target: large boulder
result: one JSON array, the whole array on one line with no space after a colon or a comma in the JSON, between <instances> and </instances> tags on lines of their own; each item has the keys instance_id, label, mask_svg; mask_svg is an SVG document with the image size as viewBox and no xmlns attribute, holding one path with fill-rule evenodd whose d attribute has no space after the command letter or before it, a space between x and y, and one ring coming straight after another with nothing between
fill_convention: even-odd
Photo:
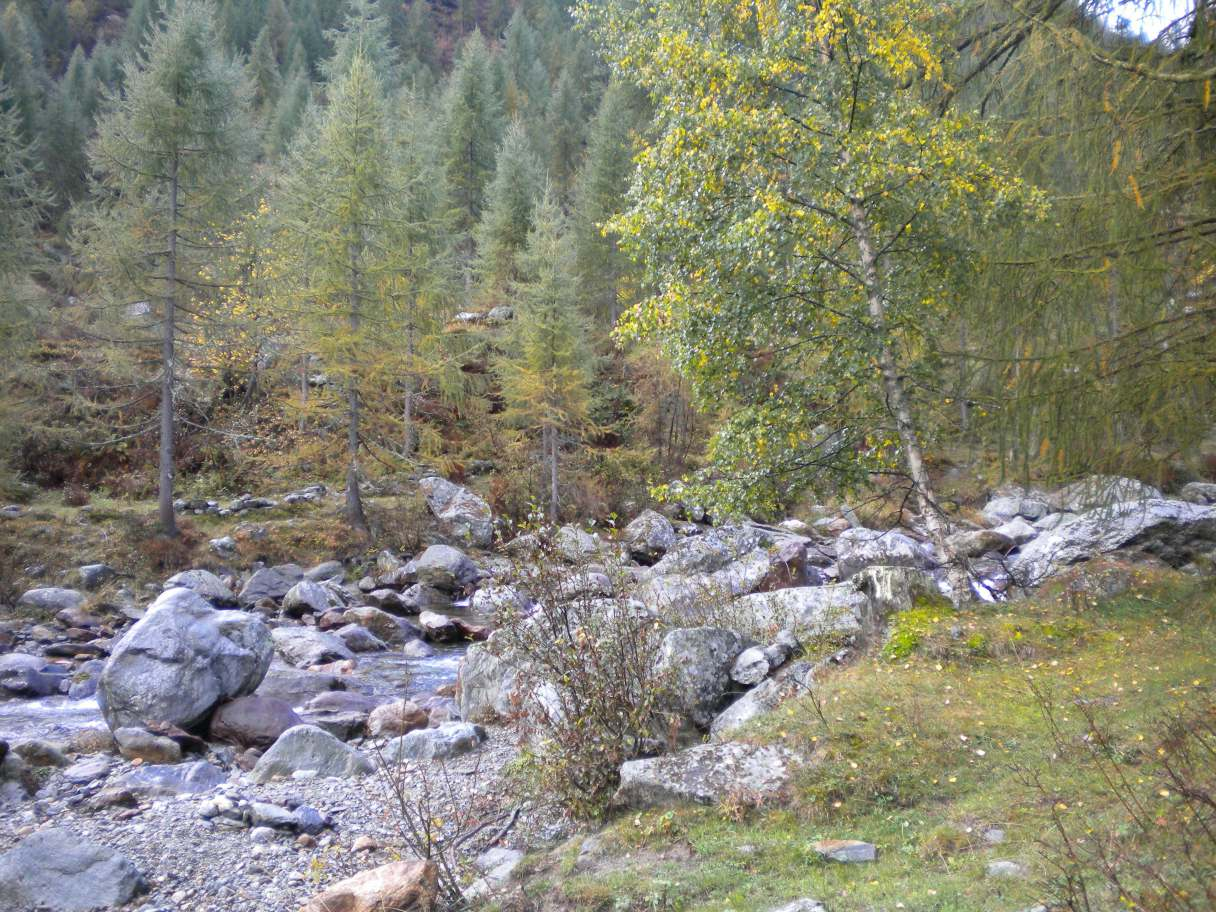
<instances>
[{"instance_id":1,"label":"large boulder","mask_svg":"<svg viewBox=\"0 0 1216 912\"><path fill-rule=\"evenodd\" d=\"M1019 488L1012 488L991 498L981 512L985 520L992 525L1000 525L1017 518L1024 518L1032 521L1040 519L1054 511L1045 497L1024 492Z\"/></svg>"},{"instance_id":2,"label":"large boulder","mask_svg":"<svg viewBox=\"0 0 1216 912\"><path fill-rule=\"evenodd\" d=\"M6 693L24 697L33 697L44 696L60 693L68 683L69 670L64 666L49 662L44 658L22 653L12 653L0 656L0 690Z\"/></svg>"},{"instance_id":3,"label":"large boulder","mask_svg":"<svg viewBox=\"0 0 1216 912\"><path fill-rule=\"evenodd\" d=\"M710 727L710 736L715 740L724 740L748 722L775 709L786 700L807 692L813 686L814 680L813 666L809 662L799 661L785 667L775 676L766 680L749 690L715 717Z\"/></svg>"},{"instance_id":4,"label":"large boulder","mask_svg":"<svg viewBox=\"0 0 1216 912\"><path fill-rule=\"evenodd\" d=\"M733 604L736 615L747 619L756 629L792 629L803 637L827 634L854 633L861 629L869 604L867 597L852 584L836 584L824 586L790 588L745 595Z\"/></svg>"},{"instance_id":5,"label":"large boulder","mask_svg":"<svg viewBox=\"0 0 1216 912\"><path fill-rule=\"evenodd\" d=\"M255 696L281 700L293 707L301 706L317 695L331 691L343 691L348 689L349 682L347 677L326 672L315 672L279 664L272 666L256 691Z\"/></svg>"},{"instance_id":6,"label":"large boulder","mask_svg":"<svg viewBox=\"0 0 1216 912\"><path fill-rule=\"evenodd\" d=\"M854 528L843 531L837 540L837 561L839 578L844 581L868 566L898 566L922 569L931 569L939 565L932 548L896 530L883 531L864 528Z\"/></svg>"},{"instance_id":7,"label":"large boulder","mask_svg":"<svg viewBox=\"0 0 1216 912\"><path fill-rule=\"evenodd\" d=\"M599 558L604 550L604 543L598 536L577 525L569 524L558 529L553 538L553 544L557 553L564 559L572 563L582 563Z\"/></svg>"},{"instance_id":8,"label":"large boulder","mask_svg":"<svg viewBox=\"0 0 1216 912\"><path fill-rule=\"evenodd\" d=\"M513 710L512 699L514 685L518 671L510 661L493 653L489 644L475 644L469 648L460 665L458 693L459 710L462 718L474 722L488 722L509 716Z\"/></svg>"},{"instance_id":9,"label":"large boulder","mask_svg":"<svg viewBox=\"0 0 1216 912\"><path fill-rule=\"evenodd\" d=\"M172 575L164 584L164 589L183 588L192 590L217 607L228 607L237 605L237 598L226 583L213 573L204 569L190 569Z\"/></svg>"},{"instance_id":10,"label":"large boulder","mask_svg":"<svg viewBox=\"0 0 1216 912\"><path fill-rule=\"evenodd\" d=\"M331 607L336 607L340 605L327 588L320 583L305 579L293 585L282 597L282 607L285 614L294 617L298 617L306 613L321 614Z\"/></svg>"},{"instance_id":11,"label":"large boulder","mask_svg":"<svg viewBox=\"0 0 1216 912\"><path fill-rule=\"evenodd\" d=\"M1140 501L1130 501L1101 507L1076 515L1024 546L1010 567L1013 574L1022 585L1034 585L1060 568L1089 559L1098 554L1124 549L1128 549L1149 553L1174 566L1181 566L1200 554L1216 550L1216 507L1204 506L1174 500L1151 499Z\"/></svg>"},{"instance_id":12,"label":"large boulder","mask_svg":"<svg viewBox=\"0 0 1216 912\"><path fill-rule=\"evenodd\" d=\"M629 555L640 563L648 565L656 562L672 547L676 544L678 537L672 524L668 518L653 510L645 510L626 526L621 537Z\"/></svg>"},{"instance_id":13,"label":"large boulder","mask_svg":"<svg viewBox=\"0 0 1216 912\"><path fill-rule=\"evenodd\" d=\"M628 761L620 769L620 785L613 799L615 806L634 808L661 807L684 803L715 805L728 798L758 804L776 800L784 796L800 759L792 751L776 746L759 746L737 742L702 744L674 754Z\"/></svg>"},{"instance_id":14,"label":"large boulder","mask_svg":"<svg viewBox=\"0 0 1216 912\"><path fill-rule=\"evenodd\" d=\"M438 869L432 861L397 861L364 871L329 887L302 907L298 912L434 912L438 888Z\"/></svg>"},{"instance_id":15,"label":"large boulder","mask_svg":"<svg viewBox=\"0 0 1216 912\"><path fill-rule=\"evenodd\" d=\"M666 634L660 646L655 668L656 676L669 688L673 708L702 728L708 728L731 687L730 671L736 658L748 644L733 630L709 627L675 628Z\"/></svg>"},{"instance_id":16,"label":"large boulder","mask_svg":"<svg viewBox=\"0 0 1216 912\"><path fill-rule=\"evenodd\" d=\"M769 537L760 530L744 525L726 525L706 532L702 535L681 539L654 565L653 570L656 574L680 574L709 573L722 569L732 562L768 543Z\"/></svg>"},{"instance_id":17,"label":"large boulder","mask_svg":"<svg viewBox=\"0 0 1216 912\"><path fill-rule=\"evenodd\" d=\"M436 476L422 479L418 487L425 497L430 510L440 521L447 534L478 548L489 548L493 540L493 513L488 503L467 488Z\"/></svg>"},{"instance_id":18,"label":"large boulder","mask_svg":"<svg viewBox=\"0 0 1216 912\"><path fill-rule=\"evenodd\" d=\"M1081 512L1128 502L1140 502L1163 499L1163 494L1159 489L1130 478L1106 475L1092 475L1068 485L1049 495L1047 500L1057 510Z\"/></svg>"},{"instance_id":19,"label":"large boulder","mask_svg":"<svg viewBox=\"0 0 1216 912\"><path fill-rule=\"evenodd\" d=\"M432 545L411 562L413 572L419 582L447 591L457 591L476 582L479 577L477 568L467 555L455 548L445 545Z\"/></svg>"},{"instance_id":20,"label":"large boulder","mask_svg":"<svg viewBox=\"0 0 1216 912\"><path fill-rule=\"evenodd\" d=\"M481 726L465 722L446 722L434 728L424 728L412 731L387 743L381 751L386 762L398 763L407 760L451 759L473 751L486 739L486 732Z\"/></svg>"},{"instance_id":21,"label":"large boulder","mask_svg":"<svg viewBox=\"0 0 1216 912\"><path fill-rule=\"evenodd\" d=\"M176 588L163 592L135 625L119 640L102 672L98 687L98 700L110 729L142 725L148 721L163 721L186 729L204 722L218 703L254 692L271 664L273 649L270 633L258 618L240 611L214 609L205 599L190 589Z\"/></svg>"},{"instance_id":22,"label":"large boulder","mask_svg":"<svg viewBox=\"0 0 1216 912\"><path fill-rule=\"evenodd\" d=\"M129 859L110 848L85 841L77 834L63 828L51 828L34 832L0 857L0 908L17 912L36 909L40 912L91 912L102 909L114 909L124 906L145 889L146 885L140 873Z\"/></svg>"},{"instance_id":23,"label":"large boulder","mask_svg":"<svg viewBox=\"0 0 1216 912\"><path fill-rule=\"evenodd\" d=\"M1179 494L1180 500L1201 505L1216 505L1216 483L1192 482L1183 486Z\"/></svg>"},{"instance_id":24,"label":"large boulder","mask_svg":"<svg viewBox=\"0 0 1216 912\"><path fill-rule=\"evenodd\" d=\"M239 698L218 707L210 719L210 736L214 740L230 743L243 748L255 748L263 750L271 746L284 731L303 722L287 701L264 696L252 695Z\"/></svg>"},{"instance_id":25,"label":"large boulder","mask_svg":"<svg viewBox=\"0 0 1216 912\"><path fill-rule=\"evenodd\" d=\"M35 611L52 616L66 609L73 609L80 608L86 601L84 594L74 589L54 587L45 587L28 590L18 598L17 607L27 611Z\"/></svg>"},{"instance_id":26,"label":"large boulder","mask_svg":"<svg viewBox=\"0 0 1216 912\"><path fill-rule=\"evenodd\" d=\"M278 567L264 567L254 572L242 588L238 596L239 603L243 606L251 606L262 599L282 600L303 575L297 576Z\"/></svg>"},{"instance_id":27,"label":"large boulder","mask_svg":"<svg viewBox=\"0 0 1216 912\"><path fill-rule=\"evenodd\" d=\"M368 719L367 724L368 733L375 737L391 737L400 736L417 729L425 728L429 722L428 713L412 700L402 699L374 707Z\"/></svg>"},{"instance_id":28,"label":"large boulder","mask_svg":"<svg viewBox=\"0 0 1216 912\"><path fill-rule=\"evenodd\" d=\"M354 658L354 654L339 637L310 627L282 627L271 630L275 651L289 664L298 668L304 668L329 662Z\"/></svg>"},{"instance_id":29,"label":"large boulder","mask_svg":"<svg viewBox=\"0 0 1216 912\"><path fill-rule=\"evenodd\" d=\"M190 794L206 794L229 780L227 774L217 766L203 759L188 763L142 765L134 768L119 780L118 786L142 795L161 797Z\"/></svg>"},{"instance_id":30,"label":"large boulder","mask_svg":"<svg viewBox=\"0 0 1216 912\"><path fill-rule=\"evenodd\" d=\"M374 768L372 762L359 751L318 727L304 724L295 726L284 732L257 762L249 776L257 783L265 783L277 778L289 778L297 771L310 771L320 777L350 778L370 774Z\"/></svg>"},{"instance_id":31,"label":"large boulder","mask_svg":"<svg viewBox=\"0 0 1216 912\"><path fill-rule=\"evenodd\" d=\"M376 607L368 606L360 606L347 609L342 615L342 622L349 624L357 624L367 629L383 641L396 644L402 643L419 635L419 628L410 623Z\"/></svg>"}]
</instances>

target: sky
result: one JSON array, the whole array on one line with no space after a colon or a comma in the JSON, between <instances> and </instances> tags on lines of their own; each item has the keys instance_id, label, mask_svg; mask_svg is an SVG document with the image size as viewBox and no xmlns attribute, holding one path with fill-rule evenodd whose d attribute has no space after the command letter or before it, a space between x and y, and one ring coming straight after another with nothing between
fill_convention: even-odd
<instances>
[{"instance_id":1,"label":"sky","mask_svg":"<svg viewBox=\"0 0 1216 912\"><path fill-rule=\"evenodd\" d=\"M1113 0L1113 8L1107 18L1107 23L1113 28L1118 26L1120 20L1128 20L1132 31L1138 32L1149 40L1156 38L1164 27L1193 7L1195 0Z\"/></svg>"}]
</instances>

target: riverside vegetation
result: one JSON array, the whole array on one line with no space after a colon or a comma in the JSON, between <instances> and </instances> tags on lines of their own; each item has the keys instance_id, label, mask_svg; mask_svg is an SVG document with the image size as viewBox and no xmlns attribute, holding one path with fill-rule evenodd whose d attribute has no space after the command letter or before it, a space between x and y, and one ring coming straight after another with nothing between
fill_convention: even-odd
<instances>
[{"instance_id":1,"label":"riverside vegetation","mask_svg":"<svg viewBox=\"0 0 1216 912\"><path fill-rule=\"evenodd\" d=\"M34 910L745 910L755 912L1206 910L1216 905L1216 642L1216 431L1213 406L1210 128L1215 67L1210 6L1007 0L826 0L819 2L472 0L175 0L0 1L0 908Z\"/></svg>"}]
</instances>

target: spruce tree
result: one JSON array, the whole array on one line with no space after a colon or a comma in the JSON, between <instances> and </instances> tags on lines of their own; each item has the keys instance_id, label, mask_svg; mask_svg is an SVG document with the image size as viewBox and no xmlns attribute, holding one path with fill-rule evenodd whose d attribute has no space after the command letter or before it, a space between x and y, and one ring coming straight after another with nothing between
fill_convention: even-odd
<instances>
[{"instance_id":1,"label":"spruce tree","mask_svg":"<svg viewBox=\"0 0 1216 912\"><path fill-rule=\"evenodd\" d=\"M36 231L45 214L50 197L39 185L36 177L37 153L25 137L19 111L14 107L11 90L0 79L0 352L10 356L16 339L31 329L20 286L22 275L31 267L36 255Z\"/></svg>"},{"instance_id":2,"label":"spruce tree","mask_svg":"<svg viewBox=\"0 0 1216 912\"><path fill-rule=\"evenodd\" d=\"M490 52L480 31L474 31L462 44L444 93L443 105L444 137L444 162L453 201L459 212L459 228L467 231L472 229L481 213L485 187L493 173L502 122L501 101L493 87Z\"/></svg>"},{"instance_id":3,"label":"spruce tree","mask_svg":"<svg viewBox=\"0 0 1216 912\"><path fill-rule=\"evenodd\" d=\"M399 46L408 66L411 60L431 70L436 69L439 62L436 54L434 18L429 0L412 0L406 14Z\"/></svg>"},{"instance_id":4,"label":"spruce tree","mask_svg":"<svg viewBox=\"0 0 1216 912\"><path fill-rule=\"evenodd\" d=\"M52 90L42 113L39 137L43 152L43 171L47 185L56 189L57 206L64 209L85 196L87 189L87 146L90 133L90 124L70 90L66 79Z\"/></svg>"},{"instance_id":5,"label":"spruce tree","mask_svg":"<svg viewBox=\"0 0 1216 912\"><path fill-rule=\"evenodd\" d=\"M394 85L397 78L397 52L390 39L387 20L381 15L380 5L374 0L350 0L349 8L341 27L327 31L324 35L333 47L333 53L322 65L322 72L327 81L334 82L347 71L355 55L360 52L366 62L374 68L379 84L386 90Z\"/></svg>"},{"instance_id":6,"label":"spruce tree","mask_svg":"<svg viewBox=\"0 0 1216 912\"><path fill-rule=\"evenodd\" d=\"M177 534L173 507L175 392L178 323L199 304L193 297L202 270L214 264L221 241L217 236L231 217L243 184L247 183L250 128L247 116L249 90L241 67L222 52L211 5L195 0L177 0L169 17L153 29L142 54L123 66L123 90L109 95L89 157L98 176L93 210L84 215L83 252L100 277L104 291L115 301L159 300L160 396L159 518L163 534Z\"/></svg>"},{"instance_id":7,"label":"spruce tree","mask_svg":"<svg viewBox=\"0 0 1216 912\"><path fill-rule=\"evenodd\" d=\"M487 192L485 209L476 231L478 258L478 271L485 290L494 296L502 292L516 276L517 256L527 241L532 222L532 212L541 189L543 173L539 160L531 149L527 133L519 119L514 119L508 128L498 153L495 174Z\"/></svg>"},{"instance_id":8,"label":"spruce tree","mask_svg":"<svg viewBox=\"0 0 1216 912\"><path fill-rule=\"evenodd\" d=\"M547 478L545 497L551 522L559 516L559 459L562 435L582 436L591 425L594 357L587 339L586 321L577 303L578 286L573 249L562 212L553 193L547 187L537 207L525 249L519 254L519 269L523 277L515 297L515 315L503 354L495 364L506 405L502 420L539 434Z\"/></svg>"},{"instance_id":9,"label":"spruce tree","mask_svg":"<svg viewBox=\"0 0 1216 912\"><path fill-rule=\"evenodd\" d=\"M311 111L312 121L298 136L278 190L283 255L292 266L285 273L300 285L293 296L306 303L300 325L311 350L321 357L327 372L342 388L346 446L346 516L352 528L365 535L368 529L360 492L360 453L365 391L361 387L376 364L376 352L384 349L374 334L384 326L391 300L391 280L400 250L390 240L399 220L400 185L390 155L388 127L383 89L370 62L356 45L346 67L327 87L328 103L324 109Z\"/></svg>"},{"instance_id":10,"label":"spruce tree","mask_svg":"<svg viewBox=\"0 0 1216 912\"><path fill-rule=\"evenodd\" d=\"M548 104L544 119L544 134L548 140L548 165L549 175L560 195L568 199L575 173L583 156L583 137L584 119L580 89L573 73L567 68L562 70Z\"/></svg>"},{"instance_id":11,"label":"spruce tree","mask_svg":"<svg viewBox=\"0 0 1216 912\"><path fill-rule=\"evenodd\" d=\"M278 155L287 151L304 116L311 99L311 84L305 69L296 69L280 93L277 105L271 117L267 129L266 142L267 150Z\"/></svg>"},{"instance_id":12,"label":"spruce tree","mask_svg":"<svg viewBox=\"0 0 1216 912\"><path fill-rule=\"evenodd\" d=\"M579 273L582 281L584 307L603 326L611 328L620 312L619 287L629 268L627 258L619 251L615 237L604 232L604 226L624 200L633 166L632 159L641 102L638 91L614 79L607 87L589 129L585 160L577 177L575 190L574 225Z\"/></svg>"},{"instance_id":13,"label":"spruce tree","mask_svg":"<svg viewBox=\"0 0 1216 912\"><path fill-rule=\"evenodd\" d=\"M257 109L263 112L273 109L277 103L282 89L282 81L278 63L268 27L263 27L253 45L248 65L250 81L254 90L254 103Z\"/></svg>"}]
</instances>

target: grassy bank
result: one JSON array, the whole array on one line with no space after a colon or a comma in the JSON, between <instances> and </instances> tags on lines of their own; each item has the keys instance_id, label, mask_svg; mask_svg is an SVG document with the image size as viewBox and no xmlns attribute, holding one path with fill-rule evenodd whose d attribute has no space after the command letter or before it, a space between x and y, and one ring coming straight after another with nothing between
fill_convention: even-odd
<instances>
[{"instance_id":1,"label":"grassy bank","mask_svg":"<svg viewBox=\"0 0 1216 912\"><path fill-rule=\"evenodd\" d=\"M604 910L767 910L793 898L814 897L834 912L903 909L1014 912L1065 893L1065 874L1082 875L1093 909L1132 908L1158 894L1158 909L1206 908L1204 873L1215 873L1212 841L1197 837L1194 804L1183 798L1166 768L1191 766L1190 775L1211 788L1216 760L1170 727L1174 719L1190 730L1215 723L1216 586L1170 573L1096 568L1080 590L1061 586L1033 600L960 612L932 609L900 617L889 642L825 680L819 696L796 699L752 726L744 737L787 745L813 758L782 807L749 810L735 803L619 816L601 836L603 848L579 862L577 842L533 862L525 888L533 908ZM811 846L820 838L860 839L877 844L880 858L874 864L840 865L821 860ZM1098 855L1110 860L1128 887L1123 903L1106 893ZM1012 860L1025 867L1025 876L1002 878L987 875L989 861ZM1130 588L1114 596L1090 592L1122 577Z\"/></svg>"}]
</instances>

